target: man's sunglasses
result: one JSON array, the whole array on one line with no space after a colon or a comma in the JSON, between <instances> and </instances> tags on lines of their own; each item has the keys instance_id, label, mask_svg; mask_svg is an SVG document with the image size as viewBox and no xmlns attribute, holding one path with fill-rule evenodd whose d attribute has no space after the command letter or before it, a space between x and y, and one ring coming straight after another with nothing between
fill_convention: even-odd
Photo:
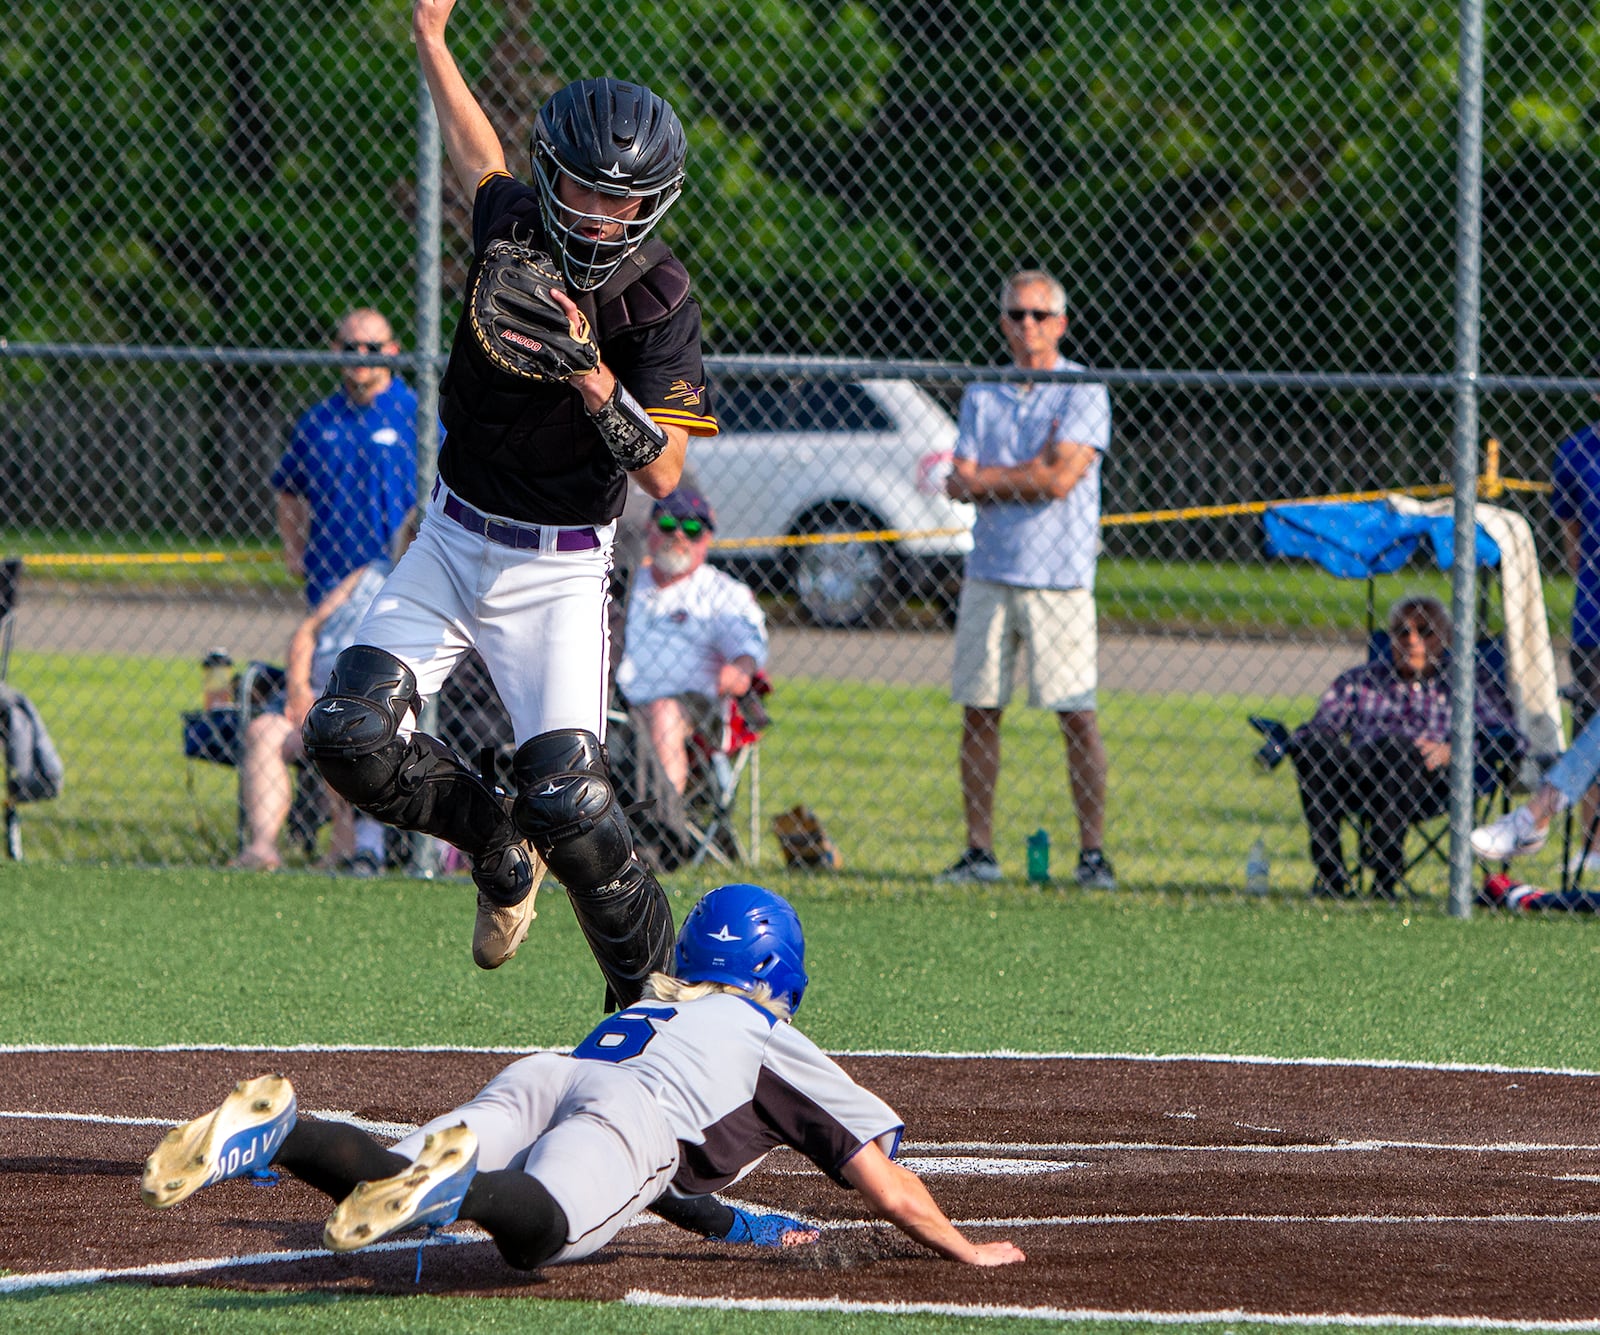
<instances>
[{"instance_id":1,"label":"man's sunglasses","mask_svg":"<svg viewBox=\"0 0 1600 1335\"><path fill-rule=\"evenodd\" d=\"M1015 323L1020 323L1030 318L1036 321L1041 322L1058 318L1061 313L1046 310L1026 308L1007 308L1004 313L1008 319Z\"/></svg>"},{"instance_id":2,"label":"man's sunglasses","mask_svg":"<svg viewBox=\"0 0 1600 1335\"><path fill-rule=\"evenodd\" d=\"M358 341L344 340L339 343L339 350L346 352L373 353L382 353L385 349L386 341Z\"/></svg>"},{"instance_id":3,"label":"man's sunglasses","mask_svg":"<svg viewBox=\"0 0 1600 1335\"><path fill-rule=\"evenodd\" d=\"M669 535L681 530L686 538L693 540L698 538L710 527L698 518L680 518L670 515L661 515L656 518L656 526L661 533Z\"/></svg>"}]
</instances>

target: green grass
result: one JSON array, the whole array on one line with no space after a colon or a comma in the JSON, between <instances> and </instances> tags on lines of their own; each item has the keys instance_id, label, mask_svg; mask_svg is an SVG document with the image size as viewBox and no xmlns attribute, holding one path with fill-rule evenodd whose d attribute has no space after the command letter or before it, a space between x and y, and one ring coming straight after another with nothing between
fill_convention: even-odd
<instances>
[{"instance_id":1,"label":"green grass","mask_svg":"<svg viewBox=\"0 0 1600 1335\"><path fill-rule=\"evenodd\" d=\"M1165 561L1103 557L1097 569L1097 605L1104 625L1125 629L1209 628L1231 633L1263 635L1302 633L1358 635L1365 622L1366 581L1338 579L1307 562L1283 560L1252 562ZM276 543L222 538L200 544L181 536L116 535L76 530L0 530L0 552L23 554L29 578L93 589L119 589L135 586L173 592L237 590L242 596L297 587L283 567ZM1378 615L1403 591L1423 589L1450 603L1450 577L1427 563L1378 579ZM1570 625L1574 582L1565 574L1545 572L1544 593L1551 626ZM174 559L185 555L221 558L198 563ZM88 555L94 561L75 564L65 558Z\"/></svg>"},{"instance_id":2,"label":"green grass","mask_svg":"<svg viewBox=\"0 0 1600 1335\"><path fill-rule=\"evenodd\" d=\"M1276 636L1296 632L1359 635L1366 618L1366 581L1335 578L1309 562L1276 560L1260 564L1102 559L1097 567L1096 588L1097 608L1104 624L1124 629L1186 626L1239 634ZM1414 589L1432 594L1450 606L1450 576L1429 564L1378 578L1375 593L1376 614L1381 620L1390 602ZM1569 627L1575 586L1568 575L1545 572L1543 589L1550 626Z\"/></svg>"},{"instance_id":3,"label":"green grass","mask_svg":"<svg viewBox=\"0 0 1600 1335\"><path fill-rule=\"evenodd\" d=\"M105 865L220 865L232 851L237 772L183 758L180 713L193 705L198 673L190 661L106 656L17 655L11 676L37 703L65 759L68 783L61 799L23 809L24 840L29 857ZM1251 712L1298 720L1310 712L1313 700L1286 696L1148 696L1107 690L1101 694L1101 722L1111 759L1107 840L1120 877L1129 888L1187 894L1232 894L1242 886L1246 851L1259 834L1271 855L1275 883L1286 893L1303 892L1311 877L1293 777L1286 768L1262 777L1249 761L1258 739L1245 722ZM813 807L838 845L847 869L907 888L921 887L960 850L962 826L956 768L959 716L942 688L799 679L785 681L762 752L762 795L765 817L799 803ZM1039 827L1052 833L1056 874L1069 875L1076 850L1062 745L1053 714L1020 708L1008 712L1003 735L1004 763L996 811L997 851L1007 870L1021 877L1027 835ZM1415 877L1424 905L1443 905L1443 867ZM1535 876L1553 875L1555 850L1532 864ZM776 842L764 832L764 854L776 858Z\"/></svg>"},{"instance_id":4,"label":"green grass","mask_svg":"<svg viewBox=\"0 0 1600 1335\"><path fill-rule=\"evenodd\" d=\"M77 1335L135 1331L194 1332L198 1335L234 1335L289 1328L318 1335L455 1335L537 1331L541 1335L634 1335L647 1330L652 1335L987 1335L991 1332L1039 1330L1040 1322L977 1318L788 1312L735 1313L712 1310L619 1309L600 1304L473 1299L351 1297L320 1294L225 1294L210 1289L83 1289L0 1301L0 1313L12 1306L33 1331L70 1331ZM1151 1326L1142 1329L1185 1335L1278 1335L1282 1327L1240 1322ZM1131 1323L1087 1322L1069 1325L1073 1335L1125 1335L1142 1327ZM1362 1326L1367 1335L1408 1335L1417 1327Z\"/></svg>"},{"instance_id":5,"label":"green grass","mask_svg":"<svg viewBox=\"0 0 1600 1335\"><path fill-rule=\"evenodd\" d=\"M1600 1068L1600 1037L1567 1019L1600 1006L1600 938L1587 918L1446 917L1440 881L1405 908L1312 904L1292 777L1255 775L1247 712L1302 717L1309 699L1104 695L1101 719L1112 753L1112 848L1125 889L1110 895L1011 880L979 889L938 886L930 876L957 851L960 823L954 769L958 716L942 690L800 680L784 682L778 721L762 749L766 811L801 802L814 806L845 854L844 872L807 875L776 870L770 837L761 876L795 901L807 925L812 973L804 1026L827 1048L1220 1053ZM6 867L7 931L0 934L0 1035L14 1043L459 1044L491 1046L571 1043L586 1030L600 996L592 963L560 892L545 895L529 946L509 968L483 974L467 961L473 894L466 880L362 882L291 871L271 877L189 865L222 858L233 834L234 772L181 759L177 718L198 688L191 661L18 654L11 675L39 704L69 763L67 795L24 813L29 862ZM343 1298L120 1288L24 1294L0 1300L0 1313L35 1330L276 1330L291 1318L307 1328L347 1331L510 1329L631 1333L643 1324L635 1310L518 1300ZM1020 873L1024 837L1041 824L1055 835L1057 873L1069 871L1074 845L1055 719L1019 709L1008 715L998 823L1002 861ZM902 1317L651 1312L651 1331L917 1333L1032 1328L1032 1323ZM1259 832L1272 853L1276 893L1260 900L1241 894L1245 851ZM720 875L699 871L667 878L677 916ZM1087 1323L1086 1335L1126 1331L1121 1323Z\"/></svg>"},{"instance_id":6,"label":"green grass","mask_svg":"<svg viewBox=\"0 0 1600 1335\"><path fill-rule=\"evenodd\" d=\"M1465 922L1434 913L1372 912L1341 904L1001 885L972 889L867 876L767 872L762 878L796 902L807 928L812 979L805 1028L828 1047L948 1050L1195 1052L1600 1067L1600 1035L1585 1025L1548 1022L1551 997L1570 1015L1600 1003L1600 940L1591 921L1558 914L1538 921L1484 914ZM467 962L474 894L466 879L354 881L311 874L22 866L7 871L8 931L0 939L0 1033L17 1042L209 1043L562 1044L585 1033L600 997L592 963L561 892L543 894L529 944L511 967L485 974ZM700 872L666 878L677 917L719 876Z\"/></svg>"}]
</instances>

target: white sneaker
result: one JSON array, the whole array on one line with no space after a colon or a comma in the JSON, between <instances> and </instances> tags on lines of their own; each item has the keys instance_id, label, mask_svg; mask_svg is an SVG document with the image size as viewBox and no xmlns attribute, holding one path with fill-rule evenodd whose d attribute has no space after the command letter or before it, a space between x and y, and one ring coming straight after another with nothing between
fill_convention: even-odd
<instances>
[{"instance_id":1,"label":"white sneaker","mask_svg":"<svg viewBox=\"0 0 1600 1335\"><path fill-rule=\"evenodd\" d=\"M1548 836L1548 826L1542 829L1537 827L1527 806L1519 806L1489 825L1474 829L1469 839L1475 855L1486 861L1505 861L1536 853L1544 847Z\"/></svg>"},{"instance_id":2,"label":"white sneaker","mask_svg":"<svg viewBox=\"0 0 1600 1335\"><path fill-rule=\"evenodd\" d=\"M1569 873L1575 873L1581 870L1587 873L1600 872L1600 851L1578 852L1572 854L1567 860L1566 868Z\"/></svg>"}]
</instances>

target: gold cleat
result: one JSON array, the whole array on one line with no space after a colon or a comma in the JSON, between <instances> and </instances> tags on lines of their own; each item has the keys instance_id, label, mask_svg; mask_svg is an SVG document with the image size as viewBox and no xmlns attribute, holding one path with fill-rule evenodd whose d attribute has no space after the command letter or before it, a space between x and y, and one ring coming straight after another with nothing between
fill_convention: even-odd
<instances>
[{"instance_id":1,"label":"gold cleat","mask_svg":"<svg viewBox=\"0 0 1600 1335\"><path fill-rule=\"evenodd\" d=\"M215 1110L169 1131L145 1163L141 1186L141 1199L154 1208L170 1208L205 1186L267 1167L298 1119L296 1094L287 1078L272 1073L239 1083Z\"/></svg>"},{"instance_id":2,"label":"gold cleat","mask_svg":"<svg viewBox=\"0 0 1600 1335\"><path fill-rule=\"evenodd\" d=\"M360 1183L337 1207L324 1227L324 1245L334 1252L350 1252L412 1227L440 1227L454 1221L477 1168L478 1144L475 1134L464 1123L428 1134L416 1161L408 1168L388 1178Z\"/></svg>"},{"instance_id":3,"label":"gold cleat","mask_svg":"<svg viewBox=\"0 0 1600 1335\"><path fill-rule=\"evenodd\" d=\"M523 842L531 866L532 883L526 897L516 905L508 907L496 904L480 888L477 898L477 911L472 944L472 957L481 969L491 970L499 967L514 956L527 935L532 921L536 917L535 899L546 870L545 864L532 847Z\"/></svg>"}]
</instances>

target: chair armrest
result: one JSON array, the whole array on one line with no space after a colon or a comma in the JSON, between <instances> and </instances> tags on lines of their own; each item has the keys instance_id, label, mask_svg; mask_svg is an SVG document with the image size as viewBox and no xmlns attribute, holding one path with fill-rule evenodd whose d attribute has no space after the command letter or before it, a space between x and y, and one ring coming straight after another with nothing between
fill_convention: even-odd
<instances>
[{"instance_id":1,"label":"chair armrest","mask_svg":"<svg viewBox=\"0 0 1600 1335\"><path fill-rule=\"evenodd\" d=\"M1280 720L1249 715L1248 723L1266 739L1253 756L1254 763L1265 772L1269 772L1277 767L1289 753L1291 734L1286 724Z\"/></svg>"}]
</instances>

